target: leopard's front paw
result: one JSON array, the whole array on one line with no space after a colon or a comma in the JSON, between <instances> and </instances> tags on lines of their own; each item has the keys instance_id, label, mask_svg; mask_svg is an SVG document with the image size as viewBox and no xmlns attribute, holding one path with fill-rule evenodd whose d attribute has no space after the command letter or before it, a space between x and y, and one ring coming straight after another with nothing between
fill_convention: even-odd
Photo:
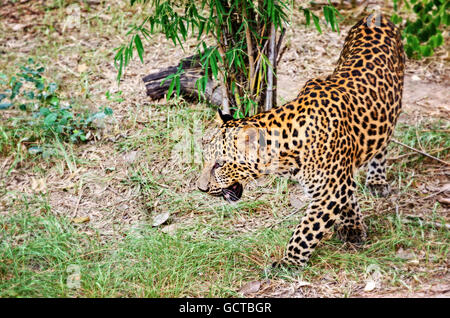
<instances>
[{"instance_id":1,"label":"leopard's front paw","mask_svg":"<svg viewBox=\"0 0 450 318\"><path fill-rule=\"evenodd\" d=\"M285 256L281 260L273 262L272 264L272 268L292 267L301 268L305 266L306 264L306 260L298 260L290 258Z\"/></svg>"}]
</instances>

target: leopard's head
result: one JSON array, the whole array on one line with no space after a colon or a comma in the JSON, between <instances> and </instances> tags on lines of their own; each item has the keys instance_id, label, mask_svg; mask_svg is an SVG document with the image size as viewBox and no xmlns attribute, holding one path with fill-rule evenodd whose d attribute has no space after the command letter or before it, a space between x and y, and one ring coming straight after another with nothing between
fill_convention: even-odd
<instances>
[{"instance_id":1,"label":"leopard's head","mask_svg":"<svg viewBox=\"0 0 450 318\"><path fill-rule=\"evenodd\" d=\"M252 129L247 126L240 120L234 120L232 116L222 114L219 110L217 120L221 127L215 131L212 137L203 144L203 170L197 182L198 189L211 195L224 198L227 202L233 202L237 201L241 198L245 185L251 180L258 178L261 175L258 166L259 161L255 153L256 135L256 129Z\"/></svg>"}]
</instances>

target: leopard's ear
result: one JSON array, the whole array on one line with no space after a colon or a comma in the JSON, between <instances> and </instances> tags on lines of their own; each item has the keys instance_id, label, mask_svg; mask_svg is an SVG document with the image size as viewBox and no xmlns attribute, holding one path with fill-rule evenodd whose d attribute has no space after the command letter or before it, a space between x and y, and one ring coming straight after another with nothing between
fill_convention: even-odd
<instances>
[{"instance_id":1,"label":"leopard's ear","mask_svg":"<svg viewBox=\"0 0 450 318\"><path fill-rule=\"evenodd\" d=\"M226 123L227 121L232 120L233 120L233 116L229 114L223 114L221 110L222 109L218 109L218 111L216 115L216 121L220 124Z\"/></svg>"}]
</instances>

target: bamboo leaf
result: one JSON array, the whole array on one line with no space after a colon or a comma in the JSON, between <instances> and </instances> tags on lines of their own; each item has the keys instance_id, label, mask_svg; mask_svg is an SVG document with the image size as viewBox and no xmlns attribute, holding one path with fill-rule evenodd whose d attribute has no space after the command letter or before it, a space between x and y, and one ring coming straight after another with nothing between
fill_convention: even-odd
<instances>
[{"instance_id":1,"label":"bamboo leaf","mask_svg":"<svg viewBox=\"0 0 450 318\"><path fill-rule=\"evenodd\" d=\"M303 11L306 21L306 26L309 26L310 24L311 17L311 13L309 9L303 9Z\"/></svg>"},{"instance_id":2,"label":"bamboo leaf","mask_svg":"<svg viewBox=\"0 0 450 318\"><path fill-rule=\"evenodd\" d=\"M174 77L171 81L167 94L167 99L169 99L173 92L173 90L175 86L176 82L175 78Z\"/></svg>"},{"instance_id":3,"label":"bamboo leaf","mask_svg":"<svg viewBox=\"0 0 450 318\"><path fill-rule=\"evenodd\" d=\"M319 33L322 34L322 31L320 26L319 19L316 15L312 13L312 17L316 28Z\"/></svg>"},{"instance_id":4,"label":"bamboo leaf","mask_svg":"<svg viewBox=\"0 0 450 318\"><path fill-rule=\"evenodd\" d=\"M138 34L136 34L134 38L135 45L140 59L142 63L144 63L143 56L144 49L142 43L142 42Z\"/></svg>"}]
</instances>

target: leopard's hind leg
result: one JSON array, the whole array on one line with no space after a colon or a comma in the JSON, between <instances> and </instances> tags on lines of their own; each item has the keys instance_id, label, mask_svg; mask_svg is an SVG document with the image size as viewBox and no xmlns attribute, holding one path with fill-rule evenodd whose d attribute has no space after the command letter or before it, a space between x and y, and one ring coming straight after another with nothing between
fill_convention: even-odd
<instances>
[{"instance_id":1,"label":"leopard's hind leg","mask_svg":"<svg viewBox=\"0 0 450 318\"><path fill-rule=\"evenodd\" d=\"M370 191L374 195L382 197L387 197L390 193L390 187L386 179L386 164L387 146L384 146L367 164L367 169L366 186Z\"/></svg>"}]
</instances>

